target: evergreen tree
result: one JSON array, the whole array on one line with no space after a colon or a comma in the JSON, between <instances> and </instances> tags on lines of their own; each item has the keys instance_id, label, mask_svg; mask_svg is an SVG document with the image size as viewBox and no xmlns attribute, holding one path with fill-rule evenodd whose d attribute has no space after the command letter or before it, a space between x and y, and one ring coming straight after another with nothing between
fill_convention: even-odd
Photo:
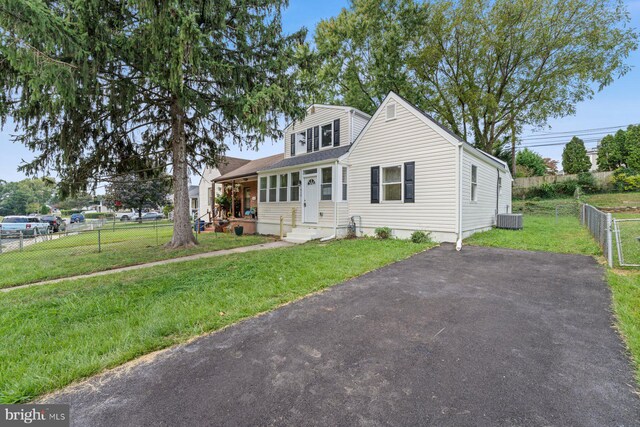
<instances>
[{"instance_id":1,"label":"evergreen tree","mask_svg":"<svg viewBox=\"0 0 640 427\"><path fill-rule=\"evenodd\" d=\"M171 247L195 245L190 222L188 169L198 169L205 163L214 166L220 162L228 142L254 149L266 138L280 138L279 120L283 115L290 120L304 115L305 90L297 73L309 65L304 46L305 29L286 36L282 31L281 12L285 0L172 0L159 2L151 0L37 0L11 0L0 6L0 87L0 117L11 116L21 133L14 139L40 154L20 169L31 174L55 168L61 181L63 194L76 194L116 174L137 172L143 177L150 162L158 172L172 168L175 209L175 224Z\"/></svg>"},{"instance_id":2,"label":"evergreen tree","mask_svg":"<svg viewBox=\"0 0 640 427\"><path fill-rule=\"evenodd\" d=\"M590 171L591 165L583 140L574 136L568 144L564 148L562 156L562 163L563 169L566 174L577 174Z\"/></svg>"}]
</instances>

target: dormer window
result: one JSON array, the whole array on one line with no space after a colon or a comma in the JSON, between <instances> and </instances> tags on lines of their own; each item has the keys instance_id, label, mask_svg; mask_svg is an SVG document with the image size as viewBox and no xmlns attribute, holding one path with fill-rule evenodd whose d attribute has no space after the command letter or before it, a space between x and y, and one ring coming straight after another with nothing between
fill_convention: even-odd
<instances>
[{"instance_id":1,"label":"dormer window","mask_svg":"<svg viewBox=\"0 0 640 427\"><path fill-rule=\"evenodd\" d=\"M326 147L331 147L333 143L332 137L333 133L332 123L328 123L330 124L323 125L321 128L321 145L324 149Z\"/></svg>"},{"instance_id":2,"label":"dormer window","mask_svg":"<svg viewBox=\"0 0 640 427\"><path fill-rule=\"evenodd\" d=\"M301 148L300 152L302 149L306 147L306 131L302 131L297 133L296 134L296 146Z\"/></svg>"},{"instance_id":3,"label":"dormer window","mask_svg":"<svg viewBox=\"0 0 640 427\"><path fill-rule=\"evenodd\" d=\"M396 105L395 103L391 103L386 106L386 121L393 120L396 118Z\"/></svg>"}]
</instances>

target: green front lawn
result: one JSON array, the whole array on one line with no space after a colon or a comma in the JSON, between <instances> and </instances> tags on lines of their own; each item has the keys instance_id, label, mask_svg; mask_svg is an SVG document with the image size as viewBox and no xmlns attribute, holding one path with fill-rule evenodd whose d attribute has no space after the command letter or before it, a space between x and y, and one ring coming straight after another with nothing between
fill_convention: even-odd
<instances>
[{"instance_id":1,"label":"green front lawn","mask_svg":"<svg viewBox=\"0 0 640 427\"><path fill-rule=\"evenodd\" d=\"M591 255L597 255L601 252L599 247L585 228L581 226L577 217L567 216L559 216L556 220L555 216L530 216L524 215L524 230L511 230L495 229L485 232L475 234L465 240L465 244L482 246L501 247L524 250L542 251Z\"/></svg>"},{"instance_id":2,"label":"green front lawn","mask_svg":"<svg viewBox=\"0 0 640 427\"><path fill-rule=\"evenodd\" d=\"M198 235L199 245L186 249L167 249L163 245L171 239L172 227L148 227L105 229L101 230L99 236L97 231L74 234L24 247L24 252L13 251L0 254L0 288L8 287L45 280L67 277L133 265L219 250L262 243L271 240L263 236L246 236L238 237L233 234L221 234L205 233ZM98 237L100 241L100 252L98 252Z\"/></svg>"},{"instance_id":3,"label":"green front lawn","mask_svg":"<svg viewBox=\"0 0 640 427\"><path fill-rule=\"evenodd\" d=\"M282 304L404 258L433 245L396 240L357 239L320 243L199 260L98 277L84 280L16 290L0 295L0 403L22 402L153 351L179 343L204 333L216 330L250 316L273 309Z\"/></svg>"},{"instance_id":4,"label":"green front lawn","mask_svg":"<svg viewBox=\"0 0 640 427\"><path fill-rule=\"evenodd\" d=\"M618 271L610 270L607 274L607 279L612 291L614 311L617 319L617 325L631 353L636 370L636 379L640 385L640 271Z\"/></svg>"}]
</instances>

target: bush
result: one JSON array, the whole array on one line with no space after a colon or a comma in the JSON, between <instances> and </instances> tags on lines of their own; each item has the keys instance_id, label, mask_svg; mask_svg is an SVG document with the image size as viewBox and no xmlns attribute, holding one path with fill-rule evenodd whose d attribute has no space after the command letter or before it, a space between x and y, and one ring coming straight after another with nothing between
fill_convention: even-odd
<instances>
[{"instance_id":1,"label":"bush","mask_svg":"<svg viewBox=\"0 0 640 427\"><path fill-rule=\"evenodd\" d=\"M432 241L431 237L429 232L419 231L414 231L411 236L411 241L414 243L431 243Z\"/></svg>"},{"instance_id":2,"label":"bush","mask_svg":"<svg viewBox=\"0 0 640 427\"><path fill-rule=\"evenodd\" d=\"M619 191L640 191L640 174L636 171L632 169L624 168L620 168L615 171L612 183L615 189Z\"/></svg>"},{"instance_id":3,"label":"bush","mask_svg":"<svg viewBox=\"0 0 640 427\"><path fill-rule=\"evenodd\" d=\"M598 189L598 185L596 181L594 176L589 172L583 172L578 174L578 178L577 182L583 192L590 193L596 192Z\"/></svg>"},{"instance_id":4,"label":"bush","mask_svg":"<svg viewBox=\"0 0 640 427\"><path fill-rule=\"evenodd\" d=\"M73 214L78 213L82 213L82 210L72 209L70 210L62 210L60 211L62 216L67 217Z\"/></svg>"},{"instance_id":5,"label":"bush","mask_svg":"<svg viewBox=\"0 0 640 427\"><path fill-rule=\"evenodd\" d=\"M379 227L374 230L376 237L380 238L381 239L387 239L391 237L392 231L389 227Z\"/></svg>"}]
</instances>

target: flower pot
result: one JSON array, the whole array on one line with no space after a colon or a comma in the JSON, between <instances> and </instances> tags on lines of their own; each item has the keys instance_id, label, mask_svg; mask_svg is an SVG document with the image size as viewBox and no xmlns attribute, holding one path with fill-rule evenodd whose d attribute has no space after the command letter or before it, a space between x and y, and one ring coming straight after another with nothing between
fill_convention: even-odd
<instances>
[{"instance_id":1,"label":"flower pot","mask_svg":"<svg viewBox=\"0 0 640 427\"><path fill-rule=\"evenodd\" d=\"M237 236L242 236L243 234L243 226L236 226L235 228L234 226L234 231Z\"/></svg>"}]
</instances>

